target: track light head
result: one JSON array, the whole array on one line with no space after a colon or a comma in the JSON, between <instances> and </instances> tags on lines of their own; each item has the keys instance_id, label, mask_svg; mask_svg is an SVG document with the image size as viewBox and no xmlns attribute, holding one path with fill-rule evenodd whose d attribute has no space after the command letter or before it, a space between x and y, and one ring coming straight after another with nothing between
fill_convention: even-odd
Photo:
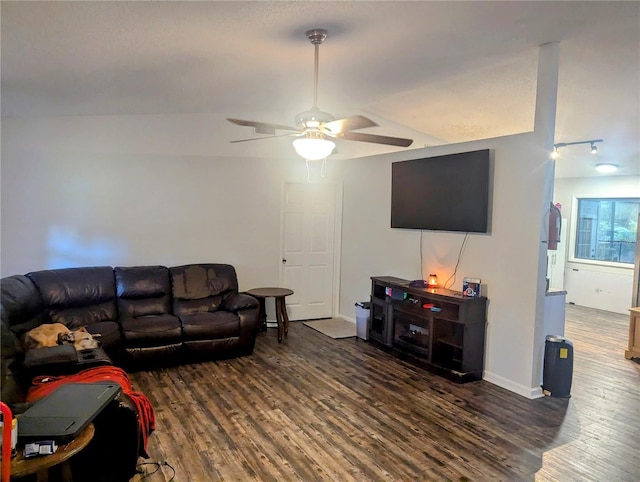
<instances>
[{"instance_id":1,"label":"track light head","mask_svg":"<svg viewBox=\"0 0 640 482\"><path fill-rule=\"evenodd\" d=\"M554 148L552 152L551 153L551 158L555 160L556 159L560 156L559 155L558 151L557 146L554 146Z\"/></svg>"},{"instance_id":2,"label":"track light head","mask_svg":"<svg viewBox=\"0 0 640 482\"><path fill-rule=\"evenodd\" d=\"M593 154L597 154L598 150L596 144L595 146L595 142L591 142L590 146L592 155Z\"/></svg>"}]
</instances>

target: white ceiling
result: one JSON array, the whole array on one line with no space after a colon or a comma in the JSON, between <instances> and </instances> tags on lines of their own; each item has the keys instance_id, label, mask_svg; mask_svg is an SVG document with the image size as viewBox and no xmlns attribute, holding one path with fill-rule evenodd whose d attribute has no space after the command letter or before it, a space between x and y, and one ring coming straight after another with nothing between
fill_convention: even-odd
<instances>
[{"instance_id":1,"label":"white ceiling","mask_svg":"<svg viewBox=\"0 0 640 482\"><path fill-rule=\"evenodd\" d=\"M228 141L255 136L250 128L231 125L224 118L232 117L291 125L295 114L311 108L313 87L313 47L304 35L309 28L326 28L330 34L320 49L319 107L337 117L363 113L380 125L362 132L414 138L413 148L492 137L532 130L533 124L538 46L551 41L560 41L560 81L557 112L556 143L603 138L596 161L621 164L620 174L640 174L640 2L531 2L323 1L284 2L186 2L1 2L2 117L184 114L203 115L215 136L215 155L272 157L292 148L287 137L235 144ZM585 145L563 148L556 169L558 177L592 176L596 159ZM338 141L337 158L350 158L400 150L368 143Z\"/></svg>"}]
</instances>

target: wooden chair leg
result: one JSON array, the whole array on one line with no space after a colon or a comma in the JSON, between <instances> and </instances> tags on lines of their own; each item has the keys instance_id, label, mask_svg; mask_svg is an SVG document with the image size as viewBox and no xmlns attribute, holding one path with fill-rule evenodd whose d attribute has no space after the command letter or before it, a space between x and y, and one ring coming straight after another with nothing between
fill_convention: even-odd
<instances>
[{"instance_id":1,"label":"wooden chair leg","mask_svg":"<svg viewBox=\"0 0 640 482\"><path fill-rule=\"evenodd\" d=\"M278 327L278 341L280 344L283 340L283 334L285 330L284 325L284 321L282 309L281 304L281 298L276 296L275 301L276 315Z\"/></svg>"},{"instance_id":2,"label":"wooden chair leg","mask_svg":"<svg viewBox=\"0 0 640 482\"><path fill-rule=\"evenodd\" d=\"M282 341L282 333L286 338L288 335L288 328L289 322L288 315L286 309L285 297L276 297L276 314L278 319L279 333L279 341ZM282 332L279 330L282 324Z\"/></svg>"},{"instance_id":3,"label":"wooden chair leg","mask_svg":"<svg viewBox=\"0 0 640 482\"><path fill-rule=\"evenodd\" d=\"M69 461L68 460L60 464L60 468L61 478L63 482L73 482L73 478L72 474L71 465Z\"/></svg>"},{"instance_id":4,"label":"wooden chair leg","mask_svg":"<svg viewBox=\"0 0 640 482\"><path fill-rule=\"evenodd\" d=\"M48 469L43 469L45 470L41 470L36 473L36 482L48 482L49 478L49 473Z\"/></svg>"},{"instance_id":5,"label":"wooden chair leg","mask_svg":"<svg viewBox=\"0 0 640 482\"><path fill-rule=\"evenodd\" d=\"M289 322L288 315L286 307L286 302L284 297L282 297L280 301L281 301L281 309L283 317L284 323L284 336L287 337L288 335Z\"/></svg>"},{"instance_id":6,"label":"wooden chair leg","mask_svg":"<svg viewBox=\"0 0 640 482\"><path fill-rule=\"evenodd\" d=\"M258 330L263 331L267 331L266 312L266 307L265 298L258 298L259 304L259 313L258 317L259 319L259 323Z\"/></svg>"}]
</instances>

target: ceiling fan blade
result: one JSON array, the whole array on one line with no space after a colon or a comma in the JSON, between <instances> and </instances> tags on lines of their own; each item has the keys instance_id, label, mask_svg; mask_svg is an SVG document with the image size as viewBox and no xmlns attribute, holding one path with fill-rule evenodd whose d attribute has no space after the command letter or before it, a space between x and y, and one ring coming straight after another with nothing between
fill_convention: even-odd
<instances>
[{"instance_id":1,"label":"ceiling fan blade","mask_svg":"<svg viewBox=\"0 0 640 482\"><path fill-rule=\"evenodd\" d=\"M286 133L288 134L273 135L262 137L249 138L245 139L233 140L229 142L231 143L236 143L267 139L283 137L296 137L303 134L304 133Z\"/></svg>"},{"instance_id":2,"label":"ceiling fan blade","mask_svg":"<svg viewBox=\"0 0 640 482\"><path fill-rule=\"evenodd\" d=\"M226 118L230 122L242 126L254 127L256 133L263 134L269 134L274 135L276 130L286 130L295 132L299 132L299 129L293 127L269 123L265 123L261 122L244 120L232 118Z\"/></svg>"},{"instance_id":3,"label":"ceiling fan blade","mask_svg":"<svg viewBox=\"0 0 640 482\"><path fill-rule=\"evenodd\" d=\"M371 127L375 127L379 125L372 120L360 115L352 116L334 120L326 123L322 125L323 130L328 129L334 135L343 132Z\"/></svg>"},{"instance_id":4,"label":"ceiling fan blade","mask_svg":"<svg viewBox=\"0 0 640 482\"><path fill-rule=\"evenodd\" d=\"M336 138L341 139L356 141L384 144L401 147L407 147L411 145L413 141L412 139L375 135L373 134L349 132L344 132L335 136Z\"/></svg>"}]
</instances>

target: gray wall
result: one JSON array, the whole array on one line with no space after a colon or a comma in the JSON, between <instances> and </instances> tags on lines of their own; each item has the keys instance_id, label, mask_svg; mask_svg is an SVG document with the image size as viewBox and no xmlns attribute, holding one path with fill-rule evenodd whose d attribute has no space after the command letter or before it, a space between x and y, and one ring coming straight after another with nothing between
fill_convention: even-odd
<instances>
[{"instance_id":1,"label":"gray wall","mask_svg":"<svg viewBox=\"0 0 640 482\"><path fill-rule=\"evenodd\" d=\"M3 276L42 269L95 264L116 265L154 264L173 265L192 262L227 262L236 265L242 289L277 283L280 263L278 258L280 238L279 216L282 179L304 180L306 175L297 159L277 161L261 159L221 158L203 155L207 147L182 136L182 116L163 118L164 129L157 131L155 136L130 135L157 127L157 122L149 122L148 115L95 118L2 119L2 191L1 271ZM125 127L117 131L109 128L119 120ZM137 123L136 129L126 129Z\"/></svg>"},{"instance_id":2,"label":"gray wall","mask_svg":"<svg viewBox=\"0 0 640 482\"><path fill-rule=\"evenodd\" d=\"M415 156L430 156L490 147L495 152L492 231L490 235L472 234L463 253L452 289L460 290L463 276L479 277L487 287L489 325L485 363L485 378L522 394L529 389L512 381L527 379L532 360L525 361L522 353L530 353L534 327L536 323L539 286L538 269L540 238L540 224L543 217L542 194L545 177L545 155L532 145L533 134L522 135L413 152ZM354 316L354 301L367 299L370 288L369 276L390 275L408 279L420 278L420 231L390 229L390 196L391 162L405 158L407 154L379 158L357 159L345 164L344 179L343 221L340 312ZM465 234L423 231L422 235L423 273L436 273L443 282L452 275Z\"/></svg>"},{"instance_id":3,"label":"gray wall","mask_svg":"<svg viewBox=\"0 0 640 482\"><path fill-rule=\"evenodd\" d=\"M121 265L154 264L172 265L189 262L226 262L237 265L241 289L277 283L279 278L280 198L283 181L305 181L304 163L293 155L282 159L237 159L213 157L205 117L177 115L113 116L30 119L2 119L2 230L1 271L3 276L46 268L95 264ZM354 317L354 303L367 298L371 275L392 275L412 279L420 276L419 231L389 229L390 163L397 160L489 148L495 152L491 235L472 235L460 264L455 289L464 275L482 278L489 300L484 379L528 397L540 396L539 378L543 332L547 215L553 181L554 164L548 157L553 141L557 79L557 44L541 47L534 132L507 137L330 163L326 178L343 185L340 258L339 315ZM429 232L423 235L423 271L436 272L444 282L455 266L463 234Z\"/></svg>"},{"instance_id":4,"label":"gray wall","mask_svg":"<svg viewBox=\"0 0 640 482\"><path fill-rule=\"evenodd\" d=\"M160 153L163 146L172 145L172 150L198 153L205 148L181 143L178 117L173 144L167 141L171 129L158 133L159 146L150 138L128 137L126 128L115 132L97 119L56 118L31 120L4 119L2 129L2 276L61 266L162 264L171 265L192 262L228 262L237 266L241 289L279 283L280 201L282 181L305 181L304 162L295 158L284 160L220 158L174 152ZM521 393L526 392L532 361L531 335L536 316L537 268L545 157L544 151L534 146L532 133L518 136L347 161L329 166L329 179L344 183L339 305L339 313L350 319L355 315L354 302L368 298L370 276L388 274L412 279L420 277L419 231L389 229L390 172L392 160L490 147L496 152L492 235L472 235L462 258L454 288L459 288L463 276L480 277L487 285L490 302L486 365L486 377ZM452 272L463 237L462 233L423 233L424 272L435 271L444 282ZM110 125L118 120L110 118L102 122ZM136 119L122 118L124 125Z\"/></svg>"}]
</instances>

